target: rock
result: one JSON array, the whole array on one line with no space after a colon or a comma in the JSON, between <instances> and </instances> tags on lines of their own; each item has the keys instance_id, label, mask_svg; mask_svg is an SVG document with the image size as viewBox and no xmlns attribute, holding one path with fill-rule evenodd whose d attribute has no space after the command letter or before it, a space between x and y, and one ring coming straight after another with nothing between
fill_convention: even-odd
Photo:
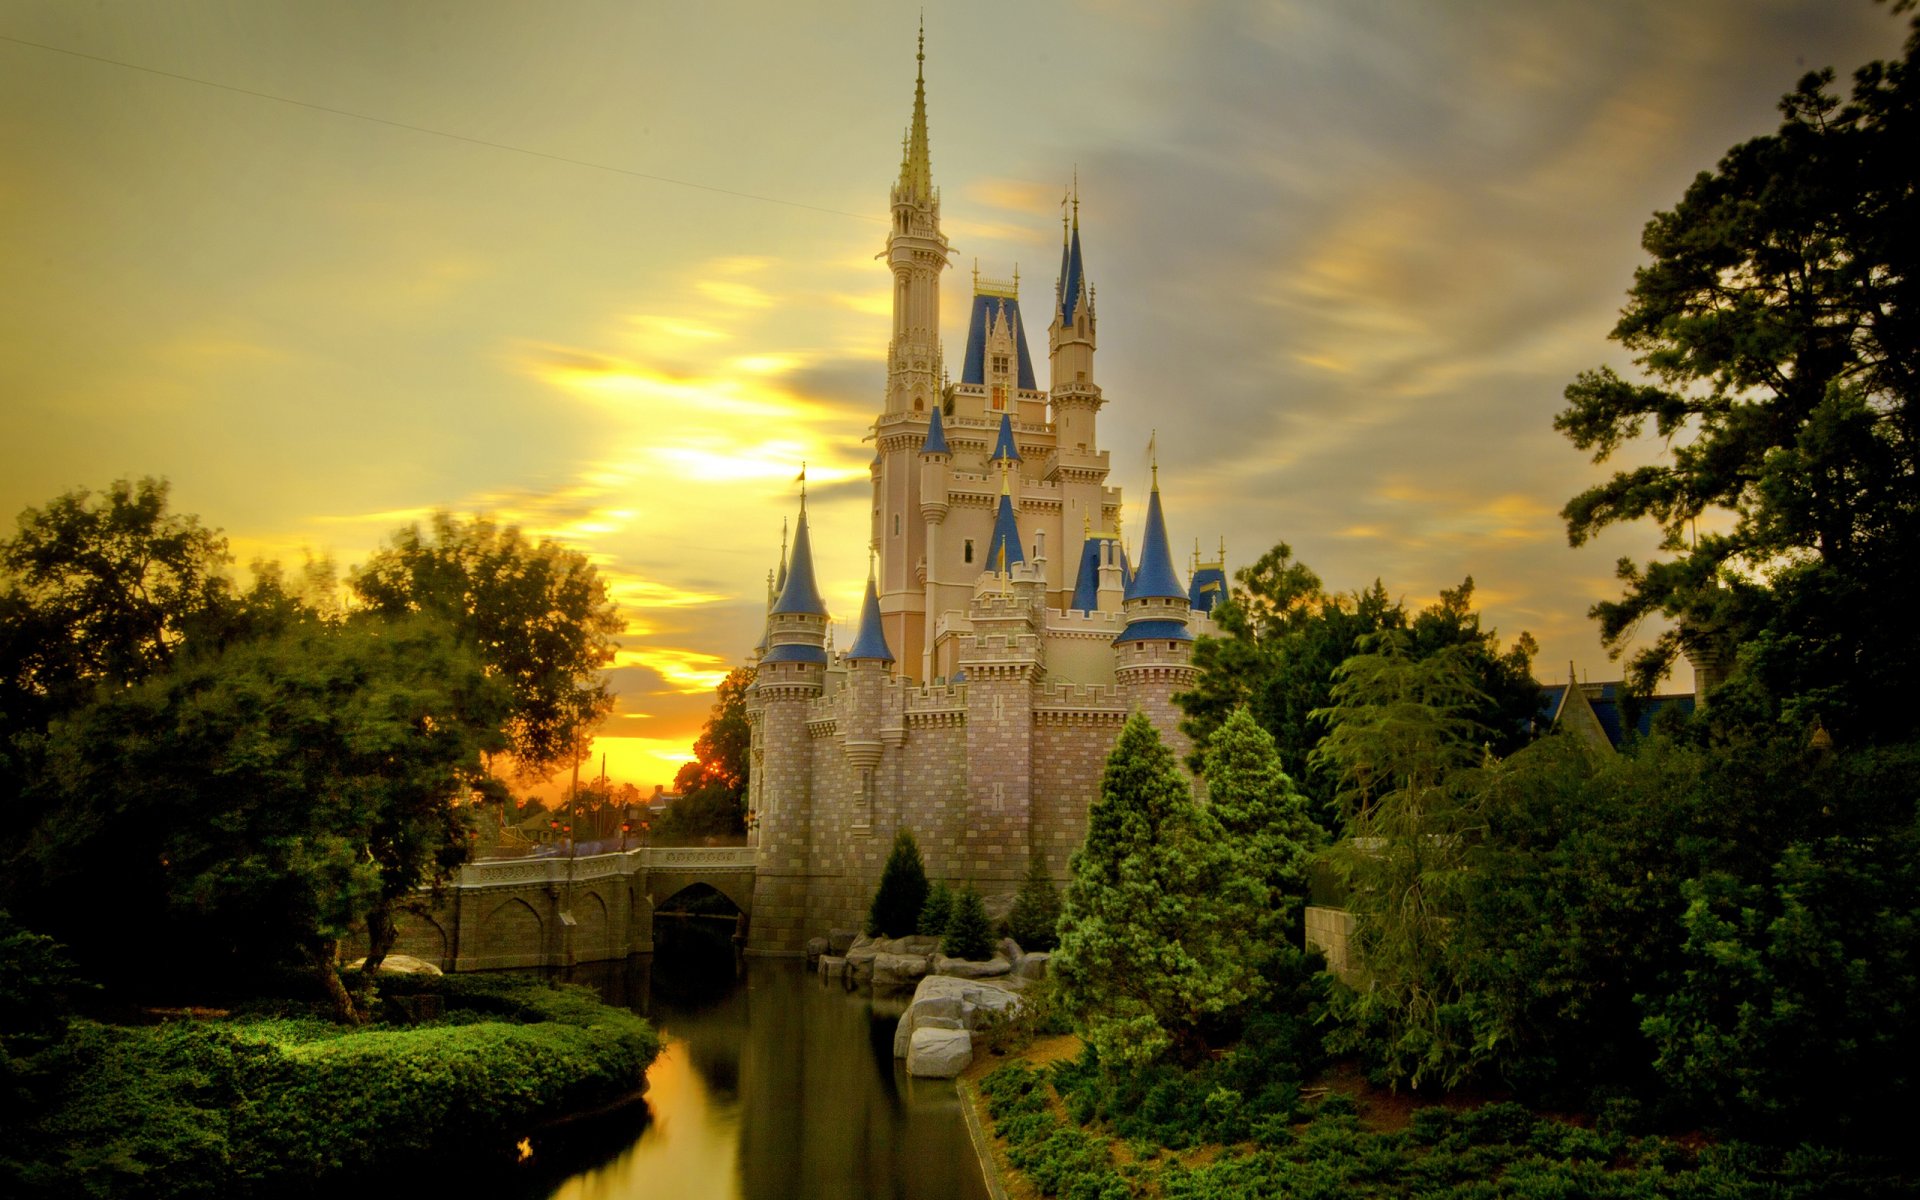
<instances>
[{"instance_id":1,"label":"rock","mask_svg":"<svg viewBox=\"0 0 1920 1200\"><path fill-rule=\"evenodd\" d=\"M905 1057L910 1053L914 1037L923 1030L948 1030L947 1022L953 1021L970 1030L978 1030L998 1016L1010 1016L1024 1003L1016 991L1001 982L967 979L946 975L929 975L921 980L907 1009L896 1028L894 1051L895 1057Z\"/></svg>"},{"instance_id":2,"label":"rock","mask_svg":"<svg viewBox=\"0 0 1920 1200\"><path fill-rule=\"evenodd\" d=\"M393 974L405 974L442 975L442 970L438 965L413 956L393 954L385 957L379 968L380 973ZM366 959L364 957L347 964L348 969L364 969Z\"/></svg>"},{"instance_id":3,"label":"rock","mask_svg":"<svg viewBox=\"0 0 1920 1200\"><path fill-rule=\"evenodd\" d=\"M912 1033L926 1020L951 1020L963 1026L963 999L958 995L935 993L922 996L918 990L901 1017L897 1026L894 1041L894 1058L905 1058Z\"/></svg>"},{"instance_id":4,"label":"rock","mask_svg":"<svg viewBox=\"0 0 1920 1200\"><path fill-rule=\"evenodd\" d=\"M890 946L893 953L907 955L931 956L939 952L941 939L937 936L925 935L911 935L893 941Z\"/></svg>"},{"instance_id":5,"label":"rock","mask_svg":"<svg viewBox=\"0 0 1920 1200\"><path fill-rule=\"evenodd\" d=\"M875 956L872 965L872 984L877 989L904 989L912 987L928 973L929 962L926 956L894 953L885 953Z\"/></svg>"},{"instance_id":6,"label":"rock","mask_svg":"<svg viewBox=\"0 0 1920 1200\"><path fill-rule=\"evenodd\" d=\"M906 1058L906 1070L910 1076L922 1078L954 1078L971 1063L973 1055L970 1035L965 1030L935 1029L917 1029L911 1037Z\"/></svg>"},{"instance_id":7,"label":"rock","mask_svg":"<svg viewBox=\"0 0 1920 1200\"><path fill-rule=\"evenodd\" d=\"M819 958L817 968L819 976L823 979L837 980L843 977L846 972L847 965L845 957L830 955L824 955Z\"/></svg>"},{"instance_id":8,"label":"rock","mask_svg":"<svg viewBox=\"0 0 1920 1200\"><path fill-rule=\"evenodd\" d=\"M806 954L810 963L816 961L828 953L829 943L826 938L817 937L809 940L806 945Z\"/></svg>"},{"instance_id":9,"label":"rock","mask_svg":"<svg viewBox=\"0 0 1920 1200\"><path fill-rule=\"evenodd\" d=\"M851 948L859 934L857 930L849 929L830 929L828 935L828 953L835 956L844 957L847 952Z\"/></svg>"},{"instance_id":10,"label":"rock","mask_svg":"<svg viewBox=\"0 0 1920 1200\"><path fill-rule=\"evenodd\" d=\"M853 943L844 956L848 975L858 983L871 978L873 961L881 951L875 939L859 938Z\"/></svg>"},{"instance_id":11,"label":"rock","mask_svg":"<svg viewBox=\"0 0 1920 1200\"><path fill-rule=\"evenodd\" d=\"M985 961L954 959L939 955L934 959L933 970L935 974L968 979L990 978L1010 974L1013 965L1005 958L997 955L993 958Z\"/></svg>"},{"instance_id":12,"label":"rock","mask_svg":"<svg viewBox=\"0 0 1920 1200\"><path fill-rule=\"evenodd\" d=\"M1017 942L1011 937L1006 937L999 940L997 944L997 950L1000 956L1007 958L1016 972L1024 956L1024 952Z\"/></svg>"},{"instance_id":13,"label":"rock","mask_svg":"<svg viewBox=\"0 0 1920 1200\"><path fill-rule=\"evenodd\" d=\"M1014 975L1022 979L1035 980L1045 978L1048 970L1051 954L1045 951L1036 951L1023 957L1015 966Z\"/></svg>"},{"instance_id":14,"label":"rock","mask_svg":"<svg viewBox=\"0 0 1920 1200\"><path fill-rule=\"evenodd\" d=\"M979 1030L994 1018L1010 1018L1023 1004L1021 997L1007 989L994 984L979 989L967 996L962 1005L962 1020L969 1030Z\"/></svg>"}]
</instances>

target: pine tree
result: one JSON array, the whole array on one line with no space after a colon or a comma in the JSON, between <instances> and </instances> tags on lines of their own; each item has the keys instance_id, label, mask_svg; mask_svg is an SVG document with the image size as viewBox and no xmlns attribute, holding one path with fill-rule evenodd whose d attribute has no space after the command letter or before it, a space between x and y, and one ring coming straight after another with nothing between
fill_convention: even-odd
<instances>
[{"instance_id":1,"label":"pine tree","mask_svg":"<svg viewBox=\"0 0 1920 1200\"><path fill-rule=\"evenodd\" d=\"M1060 944L1050 967L1063 1005L1108 1068L1139 1067L1177 1049L1183 1058L1195 1058L1206 1050L1199 1024L1241 1005L1259 989L1254 950L1256 934L1247 917L1259 908L1264 889L1244 874L1214 817L1195 803L1168 750L1144 714L1133 713L1107 761L1101 791L1091 809L1085 844L1075 853L1060 926Z\"/></svg>"},{"instance_id":2,"label":"pine tree","mask_svg":"<svg viewBox=\"0 0 1920 1200\"><path fill-rule=\"evenodd\" d=\"M992 931L983 900L970 884L954 893L951 912L945 927L942 950L949 957L980 962L992 957L994 948Z\"/></svg>"},{"instance_id":3,"label":"pine tree","mask_svg":"<svg viewBox=\"0 0 1920 1200\"><path fill-rule=\"evenodd\" d=\"M942 882L935 882L929 892L917 925L917 932L922 935L943 936L954 907L954 892Z\"/></svg>"},{"instance_id":4,"label":"pine tree","mask_svg":"<svg viewBox=\"0 0 1920 1200\"><path fill-rule=\"evenodd\" d=\"M1207 742L1202 755L1211 813L1220 824L1246 875L1264 886L1267 895L1264 910L1254 919L1264 951L1275 954L1295 941L1294 919L1307 896L1309 864L1325 837L1312 815L1310 801L1296 788L1283 769L1274 739L1259 725L1244 706L1235 710Z\"/></svg>"},{"instance_id":5,"label":"pine tree","mask_svg":"<svg viewBox=\"0 0 1920 1200\"><path fill-rule=\"evenodd\" d=\"M1059 893L1047 871L1044 854L1036 849L1030 859L1029 871L1017 895L1008 919L1010 934L1023 950L1042 951L1053 949L1057 943L1057 926L1062 912Z\"/></svg>"},{"instance_id":6,"label":"pine tree","mask_svg":"<svg viewBox=\"0 0 1920 1200\"><path fill-rule=\"evenodd\" d=\"M897 835L870 908L866 930L868 936L903 937L914 933L929 892L929 887L920 853L911 832L903 828Z\"/></svg>"}]
</instances>

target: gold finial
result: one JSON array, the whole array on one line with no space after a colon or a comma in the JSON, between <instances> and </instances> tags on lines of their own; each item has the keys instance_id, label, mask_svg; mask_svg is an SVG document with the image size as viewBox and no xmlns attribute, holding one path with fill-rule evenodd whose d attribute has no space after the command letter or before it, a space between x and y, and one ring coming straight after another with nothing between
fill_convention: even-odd
<instances>
[{"instance_id":1,"label":"gold finial","mask_svg":"<svg viewBox=\"0 0 1920 1200\"><path fill-rule=\"evenodd\" d=\"M1221 535L1219 545L1219 554L1220 564L1224 570L1226 556L1226 548L1224 535Z\"/></svg>"},{"instance_id":2,"label":"gold finial","mask_svg":"<svg viewBox=\"0 0 1920 1200\"><path fill-rule=\"evenodd\" d=\"M1007 460L1003 458L1000 461L1002 480L1002 494L1005 498L1010 495L1008 484L1008 467Z\"/></svg>"},{"instance_id":3,"label":"gold finial","mask_svg":"<svg viewBox=\"0 0 1920 1200\"><path fill-rule=\"evenodd\" d=\"M806 485L806 463L803 459L802 467L798 476L798 481L800 485L800 506L802 515L804 515L807 496Z\"/></svg>"},{"instance_id":4,"label":"gold finial","mask_svg":"<svg viewBox=\"0 0 1920 1200\"><path fill-rule=\"evenodd\" d=\"M1012 280L1014 293L1017 299L1020 275L1017 260L1014 265Z\"/></svg>"},{"instance_id":5,"label":"gold finial","mask_svg":"<svg viewBox=\"0 0 1920 1200\"><path fill-rule=\"evenodd\" d=\"M924 63L924 9L920 13L918 43L916 58L918 63Z\"/></svg>"},{"instance_id":6,"label":"gold finial","mask_svg":"<svg viewBox=\"0 0 1920 1200\"><path fill-rule=\"evenodd\" d=\"M972 274L974 291L977 295L979 287L980 270L978 257L976 256L974 262Z\"/></svg>"},{"instance_id":7,"label":"gold finial","mask_svg":"<svg viewBox=\"0 0 1920 1200\"><path fill-rule=\"evenodd\" d=\"M1090 512L1083 512L1083 540L1091 537L1091 521Z\"/></svg>"},{"instance_id":8,"label":"gold finial","mask_svg":"<svg viewBox=\"0 0 1920 1200\"><path fill-rule=\"evenodd\" d=\"M1157 429L1150 432L1150 439L1148 448L1150 459L1150 467L1152 474L1152 490L1157 492L1158 488L1157 477Z\"/></svg>"},{"instance_id":9,"label":"gold finial","mask_svg":"<svg viewBox=\"0 0 1920 1200\"><path fill-rule=\"evenodd\" d=\"M1077 167L1077 162L1073 169L1073 225L1077 230L1078 218L1078 211L1080 203L1078 194Z\"/></svg>"},{"instance_id":10,"label":"gold finial","mask_svg":"<svg viewBox=\"0 0 1920 1200\"><path fill-rule=\"evenodd\" d=\"M1063 240L1063 248L1068 244L1069 236L1069 223L1068 208L1071 198L1071 189L1063 189L1063 194L1061 205Z\"/></svg>"}]
</instances>

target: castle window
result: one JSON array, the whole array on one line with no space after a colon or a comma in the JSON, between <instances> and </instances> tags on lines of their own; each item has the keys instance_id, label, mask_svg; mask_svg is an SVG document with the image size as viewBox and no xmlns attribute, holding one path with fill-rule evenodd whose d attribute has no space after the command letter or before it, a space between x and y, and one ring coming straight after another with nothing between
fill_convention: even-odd
<instances>
[{"instance_id":1,"label":"castle window","mask_svg":"<svg viewBox=\"0 0 1920 1200\"><path fill-rule=\"evenodd\" d=\"M1004 375L1008 373L1009 367L1009 360L1007 356L1003 355L995 355L993 358L993 364L992 369L995 374Z\"/></svg>"},{"instance_id":2,"label":"castle window","mask_svg":"<svg viewBox=\"0 0 1920 1200\"><path fill-rule=\"evenodd\" d=\"M974 548L974 540L969 538L964 540L964 562L970 564L974 562L975 553Z\"/></svg>"},{"instance_id":3,"label":"castle window","mask_svg":"<svg viewBox=\"0 0 1920 1200\"><path fill-rule=\"evenodd\" d=\"M901 532L901 515L896 512L894 524L894 535L898 536Z\"/></svg>"}]
</instances>

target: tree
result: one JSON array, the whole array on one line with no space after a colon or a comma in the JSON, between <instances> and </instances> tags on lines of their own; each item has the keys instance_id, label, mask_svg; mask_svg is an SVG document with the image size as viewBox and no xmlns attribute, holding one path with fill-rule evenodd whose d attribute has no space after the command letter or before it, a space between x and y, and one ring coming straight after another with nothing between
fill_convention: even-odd
<instances>
[{"instance_id":1,"label":"tree","mask_svg":"<svg viewBox=\"0 0 1920 1200\"><path fill-rule=\"evenodd\" d=\"M917 931L920 915L928 898L929 888L920 851L910 831L903 828L897 834L872 901L866 927L868 937L901 937L911 935Z\"/></svg>"},{"instance_id":2,"label":"tree","mask_svg":"<svg viewBox=\"0 0 1920 1200\"><path fill-rule=\"evenodd\" d=\"M293 959L306 967L346 1017L355 1012L332 967L339 940L358 925L367 927L375 961L392 943L392 913L423 886L443 883L467 855L466 800L485 752L501 745L497 729L507 704L504 690L436 619L390 620L368 616L338 625L317 622L185 661L139 685L105 694L52 726L44 782L57 818L41 823L31 848L41 884L69 899L100 892L100 878L114 880L108 912L64 914L94 952L138 958L142 949L168 945L192 968Z\"/></svg>"},{"instance_id":3,"label":"tree","mask_svg":"<svg viewBox=\"0 0 1920 1200\"><path fill-rule=\"evenodd\" d=\"M1336 856L1349 878L1357 955L1366 982L1349 1000L1347 1016L1382 1062L1387 1078L1419 1086L1433 1077L1450 1087L1470 1075L1482 1052L1470 1035L1470 1021L1444 957L1465 879L1463 866L1471 833L1473 769L1486 754L1473 713L1486 699L1458 648L1417 659L1408 633L1389 630L1363 644L1368 651L1343 664L1325 717L1333 727L1313 755L1336 774L1350 834Z\"/></svg>"},{"instance_id":4,"label":"tree","mask_svg":"<svg viewBox=\"0 0 1920 1200\"><path fill-rule=\"evenodd\" d=\"M750 772L750 730L745 711L745 694L754 677L750 668L734 668L717 687L715 704L693 747L694 760L683 765L675 776L675 787L681 798L669 812L665 826L674 834L687 837L738 835L745 832L745 802Z\"/></svg>"},{"instance_id":5,"label":"tree","mask_svg":"<svg viewBox=\"0 0 1920 1200\"><path fill-rule=\"evenodd\" d=\"M1059 946L1050 965L1064 1010L1079 1024L1104 1065L1115 1070L1144 1065L1171 1051L1195 1059L1206 1052L1205 1025L1255 996L1259 983L1251 951L1255 915L1265 904L1264 888L1235 869L1217 821L1194 802L1170 752L1144 714L1136 710L1126 723L1105 766L1100 793L1090 809L1086 839L1074 856L1060 924Z\"/></svg>"},{"instance_id":6,"label":"tree","mask_svg":"<svg viewBox=\"0 0 1920 1200\"><path fill-rule=\"evenodd\" d=\"M1264 885L1269 903L1259 922L1259 947L1264 954L1277 954L1297 940L1295 926L1307 894L1309 865L1325 836L1311 815L1307 801L1281 768L1278 750L1273 740L1244 707L1236 710L1216 731L1202 751L1210 810L1240 862L1239 870Z\"/></svg>"},{"instance_id":7,"label":"tree","mask_svg":"<svg viewBox=\"0 0 1920 1200\"><path fill-rule=\"evenodd\" d=\"M1694 181L1673 210L1654 214L1641 240L1653 261L1639 268L1613 335L1653 382L1633 383L1605 367L1581 374L1568 388L1555 426L1598 463L1638 450L1648 425L1666 445L1663 457L1626 468L1569 500L1563 511L1571 544L1579 546L1612 524L1650 519L1661 529L1661 559L1617 564L1624 595L1593 607L1607 644L1619 654L1645 619L1660 614L1673 623L1631 658L1631 680L1648 691L1683 650L1708 667L1732 668L1765 691L1772 711L1801 723L1817 717L1839 738L1898 739L1920 729L1920 716L1902 695L1920 662L1920 630L1907 609L1920 578L1920 418L1912 404L1920 374L1919 163L1911 148L1920 140L1920 23L1914 24L1902 60L1870 63L1855 73L1852 99L1844 104L1828 90L1832 71L1810 74L1780 103L1785 119L1777 132L1738 145Z\"/></svg>"},{"instance_id":8,"label":"tree","mask_svg":"<svg viewBox=\"0 0 1920 1200\"><path fill-rule=\"evenodd\" d=\"M192 516L168 512L168 485L163 479L118 480L97 495L81 487L20 514L17 535L0 542L0 792L16 793L30 771L27 760L49 720L80 703L101 683L131 684L167 668L195 629L218 625L233 601L225 539Z\"/></svg>"},{"instance_id":9,"label":"tree","mask_svg":"<svg viewBox=\"0 0 1920 1200\"><path fill-rule=\"evenodd\" d=\"M1018 892L1008 918L1009 933L1024 951L1049 951L1058 944L1057 928L1061 913L1061 897L1048 870L1044 853L1036 848L1030 856L1029 870Z\"/></svg>"},{"instance_id":10,"label":"tree","mask_svg":"<svg viewBox=\"0 0 1920 1200\"><path fill-rule=\"evenodd\" d=\"M954 892L943 882L933 882L915 928L919 934L938 937L944 935L954 907Z\"/></svg>"},{"instance_id":11,"label":"tree","mask_svg":"<svg viewBox=\"0 0 1920 1200\"><path fill-rule=\"evenodd\" d=\"M953 894L950 913L942 931L942 950L949 957L974 961L984 961L992 956L994 947L992 927L987 915L983 899L969 883Z\"/></svg>"},{"instance_id":12,"label":"tree","mask_svg":"<svg viewBox=\"0 0 1920 1200\"><path fill-rule=\"evenodd\" d=\"M1323 714L1330 705L1337 667L1360 651L1362 639L1385 630L1408 630L1412 652L1421 658L1454 647L1476 674L1483 699L1473 712L1484 741L1499 755L1516 750L1531 737L1539 690L1531 677L1532 638L1523 633L1509 649L1500 649L1495 631L1483 629L1472 607L1473 579L1442 592L1436 603L1410 616L1403 603L1392 601L1379 581L1363 591L1330 595L1310 568L1292 559L1290 547L1281 542L1254 564L1239 571L1230 596L1215 611L1223 636L1202 638L1195 647L1196 680L1193 689L1174 697L1185 713L1182 726L1196 747L1188 766L1202 772L1204 745L1234 712L1244 707L1278 744L1281 769L1309 799L1313 815L1329 833L1339 831L1338 786L1329 768L1311 757L1329 727Z\"/></svg>"},{"instance_id":13,"label":"tree","mask_svg":"<svg viewBox=\"0 0 1920 1200\"><path fill-rule=\"evenodd\" d=\"M401 530L350 579L353 590L370 610L391 616L419 612L441 616L478 657L489 675L502 681L511 700L505 724L506 745L523 777L544 776L579 753L585 732L609 711L614 699L599 671L611 661L620 621L595 568L585 555L544 539L533 545L513 526L503 528L483 517L465 523L446 513L436 513L426 534L416 525Z\"/></svg>"}]
</instances>

